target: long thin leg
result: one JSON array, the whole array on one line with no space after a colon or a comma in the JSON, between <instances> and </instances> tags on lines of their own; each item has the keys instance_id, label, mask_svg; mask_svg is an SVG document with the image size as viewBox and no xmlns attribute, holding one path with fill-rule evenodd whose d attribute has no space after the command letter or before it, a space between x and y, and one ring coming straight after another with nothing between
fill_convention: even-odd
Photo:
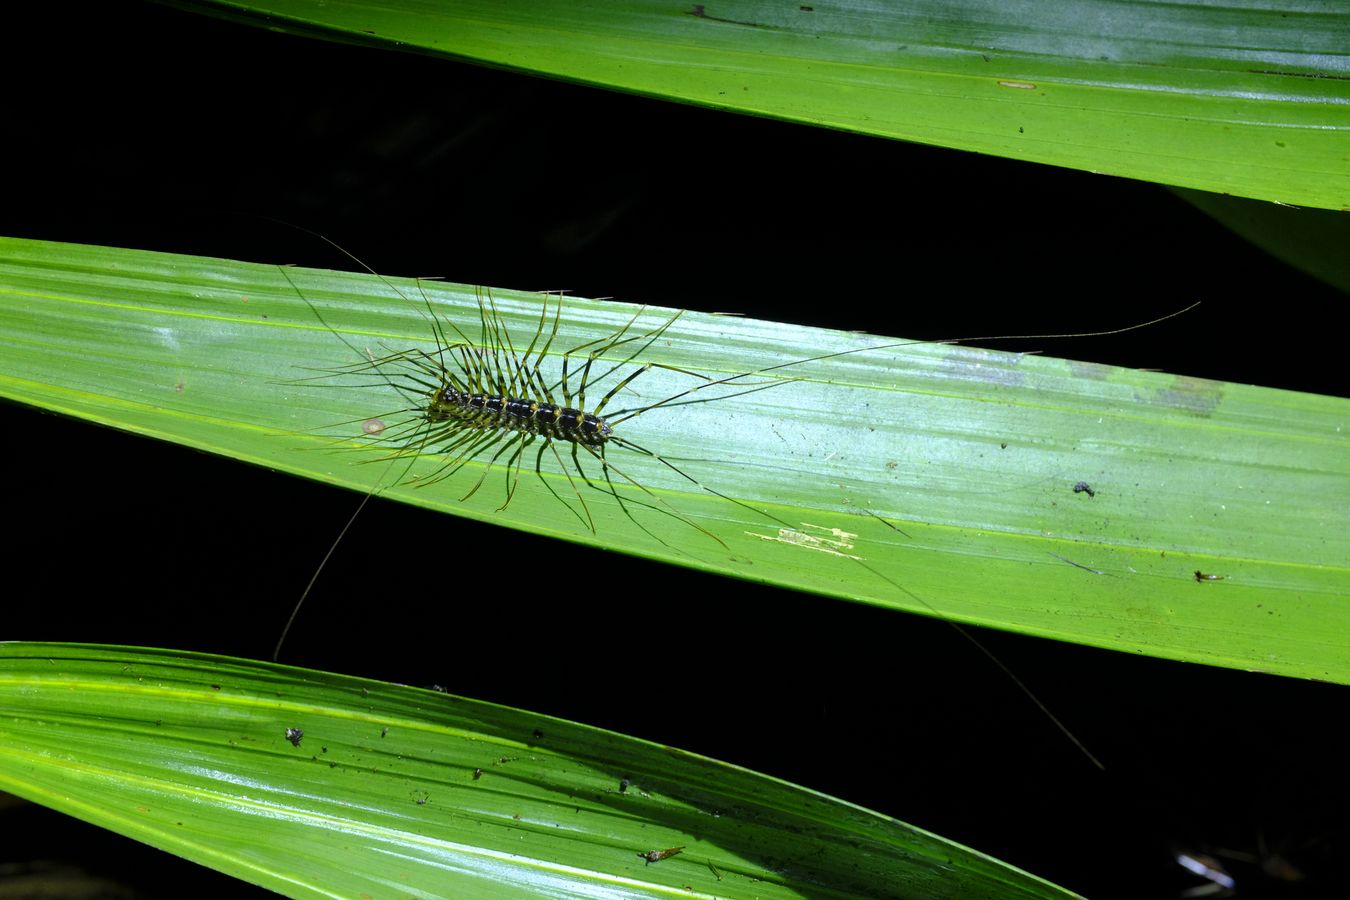
<instances>
[{"instance_id":1,"label":"long thin leg","mask_svg":"<svg viewBox=\"0 0 1350 900\"><path fill-rule=\"evenodd\" d=\"M670 544L658 536L639 521L632 513L624 499L618 494L606 470L606 477L607 487L602 487L594 483L583 467L578 454L578 444L573 443L571 454L574 465L585 483L593 489L613 496L626 516L634 525L663 546L670 547ZM586 446L586 450L604 462L603 457L598 455L594 449ZM650 506L651 504L639 504Z\"/></svg>"},{"instance_id":2,"label":"long thin leg","mask_svg":"<svg viewBox=\"0 0 1350 900\"><path fill-rule=\"evenodd\" d=\"M422 488L447 479L457 472L481 451L491 446L501 439L501 434L488 431L482 432L472 432L454 443L450 449L456 449L463 444L468 444L456 457L444 463L431 475L415 479L414 483Z\"/></svg>"},{"instance_id":3,"label":"long thin leg","mask_svg":"<svg viewBox=\"0 0 1350 900\"><path fill-rule=\"evenodd\" d=\"M670 547L669 543L655 534L638 520L629 508L630 504L640 505L669 516L704 534L725 548L725 543L718 537L680 513L642 484L608 461L602 447L599 451L590 446L580 445L601 463L605 479L605 486L597 485L585 471L577 454L578 445L574 444L572 452L574 464L585 483L593 489L613 496L626 516L640 529L662 545ZM611 470L618 474L622 479L650 496L654 502L649 503L633 499L625 500L618 492L610 474Z\"/></svg>"},{"instance_id":4,"label":"long thin leg","mask_svg":"<svg viewBox=\"0 0 1350 900\"><path fill-rule=\"evenodd\" d=\"M719 497L772 520L788 528L795 527L765 511L718 491L703 484L660 455L625 439L617 438L610 438L611 443L646 455L658 461L704 491Z\"/></svg>"},{"instance_id":5,"label":"long thin leg","mask_svg":"<svg viewBox=\"0 0 1350 900\"><path fill-rule=\"evenodd\" d=\"M521 459L525 450L534 440L536 436L530 433L521 432L522 439L506 465L507 485L506 497L501 506L497 507L497 512L504 511L510 504L519 481Z\"/></svg>"},{"instance_id":6,"label":"long thin leg","mask_svg":"<svg viewBox=\"0 0 1350 900\"><path fill-rule=\"evenodd\" d=\"M520 433L510 432L511 439L496 451L485 467L483 471L468 492L460 498L461 502L469 499L481 487L490 471L502 454L514 444ZM485 446L490 446L498 442L508 433L499 431L494 434L492 441Z\"/></svg>"},{"instance_id":7,"label":"long thin leg","mask_svg":"<svg viewBox=\"0 0 1350 900\"><path fill-rule=\"evenodd\" d=\"M595 532L594 524L584 499L581 495L557 452L554 440L545 436L537 452L534 470L538 478L547 490L585 526L593 533ZM542 456L546 450L552 450L554 455L577 496L585 516L578 512L565 500L560 496L545 477L542 471Z\"/></svg>"}]
</instances>

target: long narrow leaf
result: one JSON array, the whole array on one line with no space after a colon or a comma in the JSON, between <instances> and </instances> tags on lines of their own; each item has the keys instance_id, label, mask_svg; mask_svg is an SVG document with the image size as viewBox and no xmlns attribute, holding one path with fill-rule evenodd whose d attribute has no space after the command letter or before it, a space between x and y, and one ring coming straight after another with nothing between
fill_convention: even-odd
<instances>
[{"instance_id":1,"label":"long narrow leaf","mask_svg":"<svg viewBox=\"0 0 1350 900\"><path fill-rule=\"evenodd\" d=\"M1350 653L1346 651L1350 473L1343 400L947 345L917 344L720 317L684 315L631 365L659 362L624 390L624 405L646 405L721 377L762 370L749 394L715 388L690 396L710 402L653 409L620 425L623 436L677 466L686 478L650 455L611 448L615 499L591 461L589 487L567 461L523 462L519 479L483 453L452 478L424 488L406 481L438 465L433 453L411 470L362 447L362 422L408 404L378 379L352 385L322 375L362 354L433 347L423 293L445 321L478 327L478 294L468 288L127 251L12 240L0 243L0 334L4 363L0 390L13 399L130 430L470 517L703 569L916 612L1138 653L1341 682L1350 681ZM635 316L633 307L567 299L554 352L603 339ZM497 308L522 345L539 325L541 297L495 291ZM636 321L649 330L670 319L669 311L645 310Z\"/></svg>"},{"instance_id":2,"label":"long narrow leaf","mask_svg":"<svg viewBox=\"0 0 1350 900\"><path fill-rule=\"evenodd\" d=\"M702 4L610 2L464 2L446 4L274 1L185 3L277 26L361 42L463 58L631 91L750 113L1219 192L1331 209L1350 208L1350 170L1343 152L1350 123L1350 18L1337 2L1304 4L1298 11L1258 4L1078 2L1052 4L961 2L799 4L744 0Z\"/></svg>"},{"instance_id":3,"label":"long narrow leaf","mask_svg":"<svg viewBox=\"0 0 1350 900\"><path fill-rule=\"evenodd\" d=\"M416 896L427 897L1052 897L1072 895L986 856L854 806L714 760L558 720L437 693L329 674L205 655L78 645L0 643L0 787L294 897Z\"/></svg>"}]
</instances>

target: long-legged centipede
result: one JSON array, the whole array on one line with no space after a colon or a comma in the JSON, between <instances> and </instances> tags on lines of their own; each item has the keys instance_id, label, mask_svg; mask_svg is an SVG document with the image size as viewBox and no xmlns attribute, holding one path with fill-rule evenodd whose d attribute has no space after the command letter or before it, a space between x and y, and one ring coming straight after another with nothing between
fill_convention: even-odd
<instances>
[{"instance_id":1,"label":"long-legged centipede","mask_svg":"<svg viewBox=\"0 0 1350 900\"><path fill-rule=\"evenodd\" d=\"M743 376L715 379L674 366L637 360L679 319L679 311L650 328L637 328L641 309L610 334L562 351L559 372L547 377L541 364L554 351L563 303L545 294L535 329L527 345L516 342L489 291L479 291L479 337L476 342L451 320L444 320L426 303L436 343L435 350L412 349L367 356L364 362L334 370L330 375L364 376L396 390L408 405L380 417L378 427L363 428L367 443L384 451L379 459L435 459L432 469L408 478L411 483L426 487L449 479L471 463L482 463L482 470L460 499L465 501L479 491L495 468L503 471L506 480L500 512L510 504L518 489L522 470L532 468L542 486L592 533L597 529L583 486L615 499L626 517L658 543L670 545L633 514L633 507L652 510L678 520L724 547L723 540L687 517L612 460L608 449L618 447L655 461L702 490L735 503L744 504L700 482L672 460L616 432L618 425L653 409L690 398L705 387L727 386L731 395L757 391L785 381L751 383ZM653 367L678 372L694 380L695 385L655 403L611 411L613 402ZM562 494L545 474L545 461L550 455L569 486ZM622 484L638 490L642 496L623 496ZM587 392L604 394L589 406Z\"/></svg>"},{"instance_id":2,"label":"long-legged centipede","mask_svg":"<svg viewBox=\"0 0 1350 900\"><path fill-rule=\"evenodd\" d=\"M382 449L379 459L408 461L408 470L420 459L431 458L431 469L407 477L412 484L429 486L451 478L472 462L483 468L460 499L472 497L495 469L505 473L504 498L498 510L506 509L516 494L523 469L528 465L548 492L592 532L597 529L582 486L614 499L626 517L646 534L669 547L634 511L646 509L674 518L726 548L722 539L684 514L612 461L608 451L616 447L650 458L707 493L732 502L793 531L795 527L763 509L704 484L671 459L617 433L618 425L648 412L760 391L797 380L779 371L813 361L922 343L957 343L907 341L847 349L716 378L676 366L642 360L644 354L682 315L676 311L652 327L638 326L642 309L605 337L586 341L559 353L555 348L564 302L545 296L529 343L515 341L490 292L478 292L479 337L475 341L452 320L438 315L424 291L422 298L435 340L434 351L418 348L376 353L362 351L335 332L363 361L327 373L368 378L368 384L393 388L407 405L386 415L394 424L363 428L367 445ZM653 367L680 373L692 383L656 401L611 411L611 405ZM1096 760L1039 700L967 630L946 620L986 655L1096 764ZM939 616L929 602L854 555L862 568ZM566 496L553 486L543 467L549 453L570 487ZM542 362L551 355L560 356L559 371L546 376ZM589 408L586 392L602 395ZM641 493L620 490L625 485Z\"/></svg>"}]
</instances>

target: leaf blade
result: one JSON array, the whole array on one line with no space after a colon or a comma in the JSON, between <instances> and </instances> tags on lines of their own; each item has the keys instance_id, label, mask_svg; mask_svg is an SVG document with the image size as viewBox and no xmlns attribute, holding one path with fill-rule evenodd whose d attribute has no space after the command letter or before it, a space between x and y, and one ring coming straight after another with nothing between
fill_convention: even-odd
<instances>
[{"instance_id":1,"label":"leaf blade","mask_svg":"<svg viewBox=\"0 0 1350 900\"><path fill-rule=\"evenodd\" d=\"M470 501L460 500L485 465L435 489L408 485L390 464L367 465L314 432L344 422L343 446L358 446L360 421L404 403L386 389L303 389L294 376L350 361L351 354L315 316L310 301L356 346L427 346L428 323L413 300L420 288L446 313L474 322L478 303L472 289L124 251L6 240L0 277L10 300L0 310L6 365L0 388L9 397L363 491L380 484L389 497L542 534L836 597L1131 652L1338 682L1350 680L1350 655L1332 638L1347 622L1347 463L1344 400L961 347L904 343L724 317L684 315L644 357L681 369L645 373L634 385L654 399L703 382L682 372L734 374L793 363L751 379L781 378L772 388L696 406L652 410L620 427L697 478L695 485L640 453L628 453L620 467L644 488L618 486L637 522L605 494L582 486L597 527L594 533L527 468L508 506L500 464ZM563 348L611 334L634 314L633 307L568 300ZM539 321L539 297L499 292L501 314L519 334L530 334ZM567 475L554 466L543 474L554 493L570 498ZM645 321L658 326L669 314L648 310ZM1096 496L1072 490L1080 480L1095 486Z\"/></svg>"},{"instance_id":2,"label":"leaf blade","mask_svg":"<svg viewBox=\"0 0 1350 900\"><path fill-rule=\"evenodd\" d=\"M356 896L396 890L418 896L668 896L693 890L695 896L1074 896L988 857L849 804L706 758L575 724L438 693L318 672L201 654L83 645L0 643L0 783L14 792L292 896ZM677 847L684 849L651 865L642 855Z\"/></svg>"},{"instance_id":3,"label":"leaf blade","mask_svg":"<svg viewBox=\"0 0 1350 900\"><path fill-rule=\"evenodd\" d=\"M445 55L643 94L794 121L1235 195L1331 209L1350 208L1350 172L1342 149L1350 122L1350 22L1334 4L1316 4L1295 14L1246 6L1067 3L1048 11L1033 5L930 2L904 5L789 5L749 2L680 6L651 3L460 3L451 8L348 2L313 5L283 1L261 5L239 2L186 5L338 39Z\"/></svg>"}]
</instances>

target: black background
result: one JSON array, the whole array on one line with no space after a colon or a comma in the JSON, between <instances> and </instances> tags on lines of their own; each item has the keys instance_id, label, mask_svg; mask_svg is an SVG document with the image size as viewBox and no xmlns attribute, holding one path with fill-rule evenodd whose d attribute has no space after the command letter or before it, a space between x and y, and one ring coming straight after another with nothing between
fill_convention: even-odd
<instances>
[{"instance_id":1,"label":"black background","mask_svg":"<svg viewBox=\"0 0 1350 900\"><path fill-rule=\"evenodd\" d=\"M344 245L377 271L711 310L908 337L1099 330L1206 301L1197 311L1147 332L1040 348L1056 355L1302 390L1336 392L1318 361L1332 346L1322 313L1343 296L1272 259L1154 185L715 112L422 57L281 35L169 10L129 5L11 23L23 52L5 57L2 234L351 269L327 246L266 216L313 228ZM1108 765L1098 773L980 656L943 623L649 564L374 501L325 571L287 646L283 661L452 691L586 722L726 759L899 817L1095 897L1171 897L1192 883L1169 858L1173 848L1278 850L1308 876L1295 884L1235 862L1241 897L1345 895L1347 848L1343 689L982 632L980 636ZM301 589L359 497L14 406L6 407L10 577L4 637L158 645L265 658ZM12 810L5 857L60 855L153 896L210 891L213 874L42 810ZM578 570L604 586L586 594L562 588ZM539 574L525 584L509 576L524 564Z\"/></svg>"}]
</instances>

